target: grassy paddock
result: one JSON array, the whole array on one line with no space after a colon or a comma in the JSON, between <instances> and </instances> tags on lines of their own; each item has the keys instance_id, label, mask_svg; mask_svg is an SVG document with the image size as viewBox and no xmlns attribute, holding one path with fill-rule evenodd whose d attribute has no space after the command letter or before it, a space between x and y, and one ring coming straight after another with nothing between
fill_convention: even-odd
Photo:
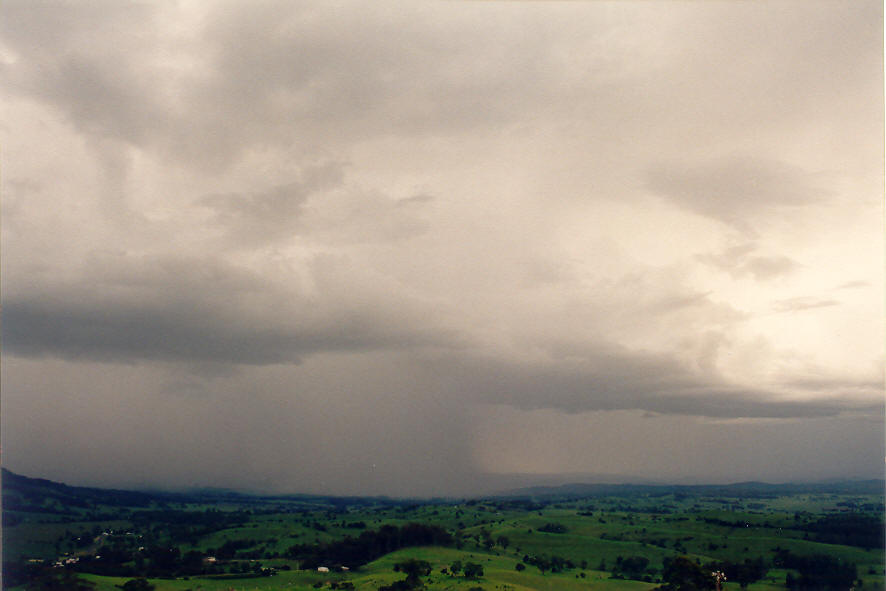
<instances>
[{"instance_id":1,"label":"grassy paddock","mask_svg":"<svg viewBox=\"0 0 886 591\"><path fill-rule=\"evenodd\" d=\"M55 503L52 514L21 510L6 514L14 523L4 528L4 555L9 560L43 559L52 561L67 554L90 556L102 553L116 542L128 541L127 569L151 567L150 551L137 555L138 546L177 549L181 555L194 550L205 555L227 543L254 539L255 543L236 551L235 563L218 563L223 575L151 580L158 591L208 591L313 590L317 584L328 590L331 582L350 581L358 591L374 591L404 577L393 570L396 563L411 558L429 561L434 571L423 580L429 591L465 591L477 585L487 591L569 591L589 588L604 591L646 591L658 583L612 577L620 558L645 557L649 563L640 577L658 580L665 560L683 554L702 563L762 558L770 569L763 579L750 585L750 591L782 591L788 571L773 566L776 547L803 556L821 554L855 564L862 583L855 591L884 589L884 549L823 543L809 526L827 515L862 513L882 519L882 494L763 494L746 498L722 493L691 494L669 490L654 494L627 493L558 499L490 499L428 503L360 500L346 503L332 499L226 497L216 502L187 500L138 506L103 505L94 498L88 511ZM295 570L299 562L286 552L293 545L329 543L389 525L400 526L410 523L434 524L452 533L460 547L406 547L346 573ZM227 519L188 529L187 520L139 521L139 511L156 511L164 509L196 513L237 512ZM250 565L254 555L266 567L292 567L271 577L246 577L229 573L238 564ZM474 580L440 571L456 561L482 564L485 575ZM560 572L541 571L528 562L554 556L573 562L574 567ZM115 591L131 577L82 576L96 585L96 591ZM25 509L44 506L43 493L20 497L18 502ZM133 532L135 538L95 536L108 529ZM725 591L740 591L736 581L725 584ZM88 538L77 548L71 538L79 535ZM526 569L518 571L515 566L523 561Z\"/></svg>"}]
</instances>

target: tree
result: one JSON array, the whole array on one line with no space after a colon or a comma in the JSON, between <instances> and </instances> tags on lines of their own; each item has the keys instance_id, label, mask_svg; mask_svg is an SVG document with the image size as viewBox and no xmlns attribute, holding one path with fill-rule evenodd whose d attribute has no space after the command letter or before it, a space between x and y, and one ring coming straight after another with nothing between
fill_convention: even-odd
<instances>
[{"instance_id":1,"label":"tree","mask_svg":"<svg viewBox=\"0 0 886 591\"><path fill-rule=\"evenodd\" d=\"M143 578L138 579L132 579L125 582L122 586L123 591L153 591L156 587Z\"/></svg>"},{"instance_id":2,"label":"tree","mask_svg":"<svg viewBox=\"0 0 886 591\"><path fill-rule=\"evenodd\" d=\"M180 561L180 550L176 547L171 548L159 546L150 546L146 551L147 556L151 561L154 569L165 572L175 569L178 565ZM231 550L230 555L225 557L233 557L234 550ZM230 544L233 548L233 542L227 542L225 546ZM222 555L220 548L220 556Z\"/></svg>"},{"instance_id":3,"label":"tree","mask_svg":"<svg viewBox=\"0 0 886 591\"><path fill-rule=\"evenodd\" d=\"M420 585L420 577L427 576L431 573L432 567L429 561L410 559L403 562L394 564L394 572L403 572L406 576L406 582L410 587L414 587Z\"/></svg>"},{"instance_id":4,"label":"tree","mask_svg":"<svg viewBox=\"0 0 886 591\"><path fill-rule=\"evenodd\" d=\"M463 567L462 563L460 560L456 560L450 565L449 569L452 574L457 576L462 569Z\"/></svg>"},{"instance_id":5,"label":"tree","mask_svg":"<svg viewBox=\"0 0 886 591\"><path fill-rule=\"evenodd\" d=\"M645 571L650 561L646 557L640 556L630 556L630 557L622 559L618 565L622 573L629 578L635 578L641 576Z\"/></svg>"},{"instance_id":6,"label":"tree","mask_svg":"<svg viewBox=\"0 0 886 591\"><path fill-rule=\"evenodd\" d=\"M666 559L663 574L664 586L657 588L666 591L703 591L715 589L716 585L711 573L685 556L680 556L671 560Z\"/></svg>"},{"instance_id":7,"label":"tree","mask_svg":"<svg viewBox=\"0 0 886 591\"><path fill-rule=\"evenodd\" d=\"M743 563L734 563L726 561L715 563L708 565L710 570L718 570L723 572L728 579L738 583L741 589L747 589L749 585L763 578L768 570L765 565L761 556L754 560L749 559L745 559Z\"/></svg>"},{"instance_id":8,"label":"tree","mask_svg":"<svg viewBox=\"0 0 886 591\"><path fill-rule=\"evenodd\" d=\"M464 576L467 578L477 578L482 577L484 573L482 565L474 563L469 562L464 565Z\"/></svg>"},{"instance_id":9,"label":"tree","mask_svg":"<svg viewBox=\"0 0 886 591\"><path fill-rule=\"evenodd\" d=\"M95 587L94 583L81 579L72 571L66 569L58 573L48 572L43 575L38 577L27 584L25 588L29 591L91 591Z\"/></svg>"},{"instance_id":10,"label":"tree","mask_svg":"<svg viewBox=\"0 0 886 591\"><path fill-rule=\"evenodd\" d=\"M415 589L423 588L421 580L421 576L428 576L431 572L432 568L430 563L426 561L413 559L394 564L394 571L406 573L406 578L400 581L396 581L390 585L380 587L378 591L409 591Z\"/></svg>"},{"instance_id":11,"label":"tree","mask_svg":"<svg viewBox=\"0 0 886 591\"><path fill-rule=\"evenodd\" d=\"M559 523L548 523L538 528L538 531L549 533L562 534L567 532L568 530L565 526Z\"/></svg>"},{"instance_id":12,"label":"tree","mask_svg":"<svg viewBox=\"0 0 886 591\"><path fill-rule=\"evenodd\" d=\"M849 589L857 578L857 565L825 554L805 555L796 555L786 550L779 550L774 561L781 567L798 571L799 577L786 582L786 586L791 584L798 589L813 589L840 590Z\"/></svg>"}]
</instances>

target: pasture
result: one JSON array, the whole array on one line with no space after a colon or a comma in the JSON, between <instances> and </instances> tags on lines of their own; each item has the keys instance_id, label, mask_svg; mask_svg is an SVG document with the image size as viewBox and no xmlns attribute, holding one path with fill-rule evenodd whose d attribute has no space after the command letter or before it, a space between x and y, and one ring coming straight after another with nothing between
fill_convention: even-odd
<instances>
[{"instance_id":1,"label":"pasture","mask_svg":"<svg viewBox=\"0 0 886 591\"><path fill-rule=\"evenodd\" d=\"M882 589L884 584L884 552L882 536L883 494L869 484L856 490L764 491L679 487L611 487L597 493L533 495L428 501L354 498L162 495L158 497L118 496L65 486L63 499L52 483L26 481L14 490L12 507L4 507L4 582L8 589L51 588L51 580L70 570L95 591L114 591L143 576L156 591L214 591L415 588L470 591L575 590L644 591L667 583L668 566L681 556L703 569L725 569L739 577L726 580L724 590L779 591L821 569L848 573L828 588ZM411 560L425 569L407 582L404 572Z\"/></svg>"}]
</instances>

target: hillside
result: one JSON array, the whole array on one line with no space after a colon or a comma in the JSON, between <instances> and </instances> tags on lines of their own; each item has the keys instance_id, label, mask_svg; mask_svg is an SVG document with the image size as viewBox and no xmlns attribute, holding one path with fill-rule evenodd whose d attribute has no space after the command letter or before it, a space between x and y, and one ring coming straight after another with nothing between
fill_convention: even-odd
<instances>
[{"instance_id":1,"label":"hillside","mask_svg":"<svg viewBox=\"0 0 886 591\"><path fill-rule=\"evenodd\" d=\"M670 581L680 560L727 573L726 591L738 591L743 582L752 591L805 588L796 581L834 579L821 589L883 588L883 497L881 483L855 482L774 485L750 482L727 486L573 485L522 490L519 494L463 500L403 501L382 498L248 495L229 491L146 492L77 487L3 471L4 588L23 589L28 585L64 589L91 582L97 591L113 591L133 579L146 577L157 591L221 590L401 589L457 590L480 589L642 591Z\"/></svg>"}]
</instances>

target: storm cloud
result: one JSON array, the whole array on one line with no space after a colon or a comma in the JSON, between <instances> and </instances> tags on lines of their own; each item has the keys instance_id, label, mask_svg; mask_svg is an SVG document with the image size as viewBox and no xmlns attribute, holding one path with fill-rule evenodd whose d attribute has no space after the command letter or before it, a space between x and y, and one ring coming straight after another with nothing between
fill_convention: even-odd
<instances>
[{"instance_id":1,"label":"storm cloud","mask_svg":"<svg viewBox=\"0 0 886 591\"><path fill-rule=\"evenodd\" d=\"M803 2L652 5L645 3L395 3L182 2L178 3L5 2L0 53L5 154L2 207L4 464L16 471L82 483L164 486L219 485L268 490L402 494L464 494L489 490L512 475L616 474L626 478L727 480L726 460L746 479L880 475L883 457L882 228L882 5Z\"/></svg>"}]
</instances>

